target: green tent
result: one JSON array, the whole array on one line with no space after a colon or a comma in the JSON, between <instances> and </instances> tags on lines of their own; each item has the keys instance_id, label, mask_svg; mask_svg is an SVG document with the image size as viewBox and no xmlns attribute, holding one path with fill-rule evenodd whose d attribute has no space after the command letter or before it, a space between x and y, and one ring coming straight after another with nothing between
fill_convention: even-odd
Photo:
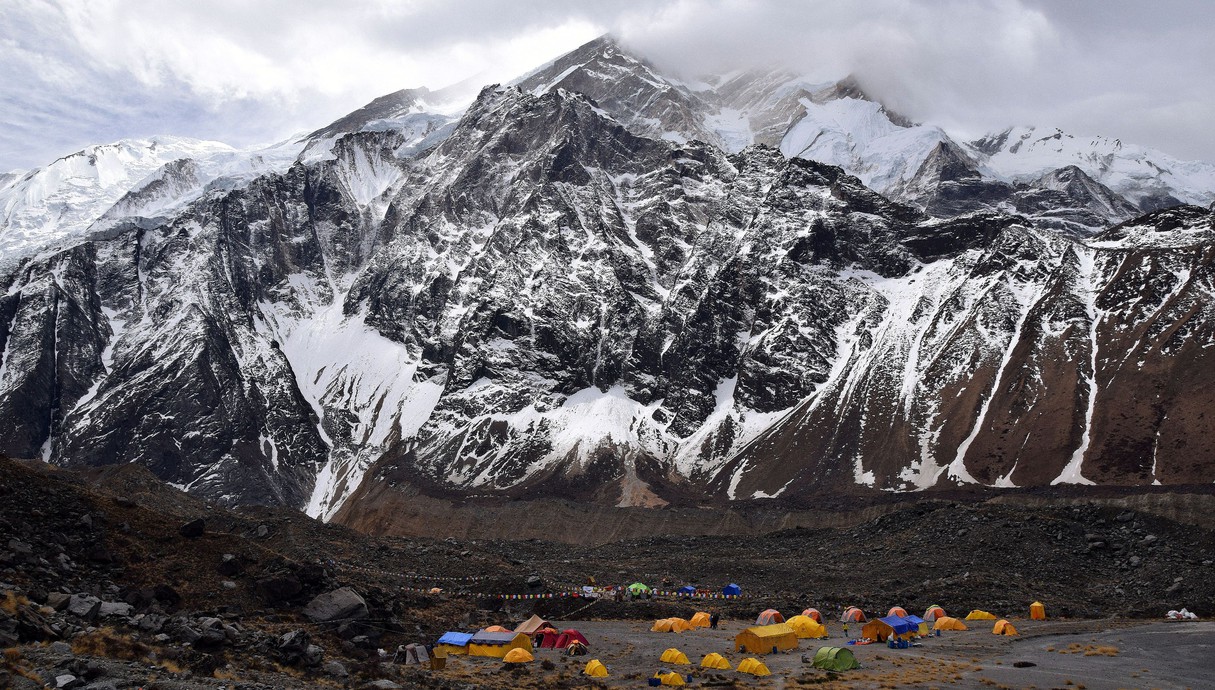
<instances>
[{"instance_id":1,"label":"green tent","mask_svg":"<svg viewBox=\"0 0 1215 690\"><path fill-rule=\"evenodd\" d=\"M646 585L640 582L636 582L626 587L629 593L636 596L644 594L650 591L650 588Z\"/></svg>"},{"instance_id":2,"label":"green tent","mask_svg":"<svg viewBox=\"0 0 1215 690\"><path fill-rule=\"evenodd\" d=\"M859 668L859 665L851 651L840 647L821 647L815 654L813 661L813 667L831 671L841 671Z\"/></svg>"}]
</instances>

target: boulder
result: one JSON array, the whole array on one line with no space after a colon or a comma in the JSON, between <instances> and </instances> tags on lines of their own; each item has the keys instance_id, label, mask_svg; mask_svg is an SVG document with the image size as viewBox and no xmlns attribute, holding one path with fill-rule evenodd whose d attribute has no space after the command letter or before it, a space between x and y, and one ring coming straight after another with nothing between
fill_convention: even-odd
<instances>
[{"instance_id":1,"label":"boulder","mask_svg":"<svg viewBox=\"0 0 1215 690\"><path fill-rule=\"evenodd\" d=\"M223 555L217 569L219 574L227 576L233 576L242 573L244 569L244 564L242 560L235 555L229 553Z\"/></svg>"},{"instance_id":2,"label":"boulder","mask_svg":"<svg viewBox=\"0 0 1215 690\"><path fill-rule=\"evenodd\" d=\"M102 602L98 612L101 617L108 617L113 616L125 618L130 618L133 612L133 608L130 604L122 602Z\"/></svg>"},{"instance_id":3,"label":"boulder","mask_svg":"<svg viewBox=\"0 0 1215 690\"><path fill-rule=\"evenodd\" d=\"M343 587L317 596L305 607L304 614L314 622L325 622L339 620L362 619L368 617L369 613L365 600L349 587Z\"/></svg>"},{"instance_id":4,"label":"boulder","mask_svg":"<svg viewBox=\"0 0 1215 690\"><path fill-rule=\"evenodd\" d=\"M204 518L199 518L186 523L181 526L178 531L181 536L191 539L201 537L205 533L206 523Z\"/></svg>"},{"instance_id":5,"label":"boulder","mask_svg":"<svg viewBox=\"0 0 1215 690\"><path fill-rule=\"evenodd\" d=\"M291 599L303 592L303 586L299 579L293 575L274 575L258 580L257 588L262 597L269 603L275 603Z\"/></svg>"},{"instance_id":6,"label":"boulder","mask_svg":"<svg viewBox=\"0 0 1215 690\"><path fill-rule=\"evenodd\" d=\"M326 674L333 677L340 678L348 677L349 673L345 666L336 660L332 660L324 664L323 669Z\"/></svg>"},{"instance_id":7,"label":"boulder","mask_svg":"<svg viewBox=\"0 0 1215 690\"><path fill-rule=\"evenodd\" d=\"M67 607L68 612L83 619L91 621L97 617L100 611L102 602L99 598L85 594L75 594L70 597Z\"/></svg>"},{"instance_id":8,"label":"boulder","mask_svg":"<svg viewBox=\"0 0 1215 690\"><path fill-rule=\"evenodd\" d=\"M71 595L60 592L50 592L47 596L46 605L57 611L61 611L65 609L70 601Z\"/></svg>"}]
</instances>

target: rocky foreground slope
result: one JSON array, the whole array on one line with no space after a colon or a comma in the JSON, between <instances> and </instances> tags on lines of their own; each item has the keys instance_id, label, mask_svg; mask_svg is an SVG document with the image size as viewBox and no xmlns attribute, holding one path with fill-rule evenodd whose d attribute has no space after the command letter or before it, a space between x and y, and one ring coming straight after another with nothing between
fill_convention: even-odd
<instances>
[{"instance_id":1,"label":"rocky foreground slope","mask_svg":"<svg viewBox=\"0 0 1215 690\"><path fill-rule=\"evenodd\" d=\"M1214 542L1210 529L1124 508L1089 504L1034 507L940 501L890 506L881 517L834 529L807 528L737 536L639 538L584 548L545 541L372 538L289 510L252 508L235 511L208 505L166 486L136 465L74 473L0 459L5 498L0 506L0 647L0 685L27 689L71 675L62 687L240 688L354 686L381 679L409 687L424 682L417 668L392 664L377 651L410 642L431 642L444 631L520 622L535 612L553 618L650 620L657 617L690 614L689 604L666 599L621 603L559 597L504 601L499 594L567 593L594 578L599 584L740 583L746 598L713 604L729 619L749 620L766 607L792 612L813 605L829 613L849 604L880 612L896 604L917 609L936 603L961 612L979 606L1001 612L1020 612L1031 599L1047 601L1053 618L1155 617L1183 605L1204 615L1215 608ZM511 687L576 687L579 680L536 671ZM451 687L452 677L437 676L425 687ZM476 682L502 687L492 673Z\"/></svg>"},{"instance_id":2,"label":"rocky foreground slope","mask_svg":"<svg viewBox=\"0 0 1215 690\"><path fill-rule=\"evenodd\" d=\"M963 145L891 113L849 81L815 87L780 74L688 87L606 40L594 42L510 86L490 86L458 114L429 106L427 90L400 91L263 157L170 162L85 231L71 229L0 276L0 453L72 467L135 463L198 496L227 504L278 504L356 523L383 506L350 503L394 489L442 497L558 495L605 505L654 506L692 501L980 486L1208 484L1215 480L1211 428L1213 211L1194 203L1133 215L1178 200L1210 204L1201 163L1150 174L1152 156L1077 158L1060 137L1058 168L1039 170L1050 151L1029 132Z\"/></svg>"}]
</instances>

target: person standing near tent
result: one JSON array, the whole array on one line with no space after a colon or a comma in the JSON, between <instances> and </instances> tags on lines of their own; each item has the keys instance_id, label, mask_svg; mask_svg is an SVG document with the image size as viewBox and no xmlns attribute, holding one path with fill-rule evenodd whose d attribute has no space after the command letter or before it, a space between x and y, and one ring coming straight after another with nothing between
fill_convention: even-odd
<instances>
[{"instance_id":1,"label":"person standing near tent","mask_svg":"<svg viewBox=\"0 0 1215 690\"><path fill-rule=\"evenodd\" d=\"M845 638L851 640L851 638L849 635L849 625L847 621L843 622L843 631Z\"/></svg>"},{"instance_id":2,"label":"person standing near tent","mask_svg":"<svg viewBox=\"0 0 1215 690\"><path fill-rule=\"evenodd\" d=\"M710 629L717 629L720 618L720 614L716 611L713 611L710 616Z\"/></svg>"}]
</instances>

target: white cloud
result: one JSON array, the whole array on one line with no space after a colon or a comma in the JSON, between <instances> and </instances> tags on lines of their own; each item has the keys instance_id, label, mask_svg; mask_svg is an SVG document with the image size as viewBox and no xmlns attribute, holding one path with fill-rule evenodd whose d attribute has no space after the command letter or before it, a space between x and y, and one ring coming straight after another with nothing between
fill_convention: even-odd
<instances>
[{"instance_id":1,"label":"white cloud","mask_svg":"<svg viewBox=\"0 0 1215 690\"><path fill-rule=\"evenodd\" d=\"M1044 0L813 0L661 0L606 3L590 0L520 0L494 3L463 0L329 2L320 0L49 0L8 4L0 16L0 168L36 166L88 143L160 133L216 138L238 145L278 139L293 131L316 128L384 93L415 86L440 87L473 75L486 83L508 79L609 30L660 64L699 75L744 66L788 65L823 81L855 72L866 86L909 115L970 135L1021 123L1061 126L1078 134L1104 134L1162 148L1178 156L1215 160L1215 91L1207 87L1215 64L1215 49L1206 34L1215 22L1215 3L1174 1L1147 5L1126 0L1055 2Z\"/></svg>"}]
</instances>

